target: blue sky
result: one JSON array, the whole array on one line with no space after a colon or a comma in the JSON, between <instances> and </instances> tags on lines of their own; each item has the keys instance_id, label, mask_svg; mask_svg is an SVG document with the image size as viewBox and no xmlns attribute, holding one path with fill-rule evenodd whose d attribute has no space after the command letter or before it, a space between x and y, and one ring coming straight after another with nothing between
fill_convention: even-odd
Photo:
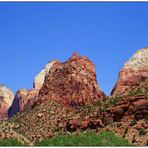
<instances>
[{"instance_id":1,"label":"blue sky","mask_svg":"<svg viewBox=\"0 0 148 148\"><path fill-rule=\"evenodd\" d=\"M148 3L132 2L117 2L111 3L107 2L87 3L58 2L38 3L15 3L17 2L9 3L1 3L0 4L0 69L1 67L0 76L0 83L4 84L15 92L21 88L31 89L33 85L33 80L36 74L43 68L46 63L52 59L58 59L61 61L66 61L76 50L80 56L81 55L88 56L94 63L96 67L97 78L100 89L109 94L115 83L118 77L118 73L122 67L124 62L130 58L138 49L148 45Z\"/></svg>"}]
</instances>

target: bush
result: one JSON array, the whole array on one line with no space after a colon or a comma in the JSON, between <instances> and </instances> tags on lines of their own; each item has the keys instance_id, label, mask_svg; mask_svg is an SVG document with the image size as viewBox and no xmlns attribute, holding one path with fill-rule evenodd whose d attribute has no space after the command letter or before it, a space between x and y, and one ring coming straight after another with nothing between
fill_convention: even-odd
<instances>
[{"instance_id":1,"label":"bush","mask_svg":"<svg viewBox=\"0 0 148 148\"><path fill-rule=\"evenodd\" d=\"M134 119L130 122L130 126L134 126L137 122L136 119Z\"/></svg>"},{"instance_id":2,"label":"bush","mask_svg":"<svg viewBox=\"0 0 148 148\"><path fill-rule=\"evenodd\" d=\"M17 141L19 140L13 139L9 139L5 140L1 140L0 142L0 146L25 146L19 142Z\"/></svg>"},{"instance_id":3,"label":"bush","mask_svg":"<svg viewBox=\"0 0 148 148\"><path fill-rule=\"evenodd\" d=\"M139 135L144 135L148 132L143 128L140 128L139 131Z\"/></svg>"},{"instance_id":4,"label":"bush","mask_svg":"<svg viewBox=\"0 0 148 148\"><path fill-rule=\"evenodd\" d=\"M144 117L145 121L148 121L148 116L146 116Z\"/></svg>"},{"instance_id":5,"label":"bush","mask_svg":"<svg viewBox=\"0 0 148 148\"><path fill-rule=\"evenodd\" d=\"M97 135L93 132L82 133L78 134L59 135L55 137L50 139L46 139L41 142L35 145L40 146L129 146L128 141L124 139L117 137L114 133L108 132L104 132L102 131Z\"/></svg>"}]
</instances>

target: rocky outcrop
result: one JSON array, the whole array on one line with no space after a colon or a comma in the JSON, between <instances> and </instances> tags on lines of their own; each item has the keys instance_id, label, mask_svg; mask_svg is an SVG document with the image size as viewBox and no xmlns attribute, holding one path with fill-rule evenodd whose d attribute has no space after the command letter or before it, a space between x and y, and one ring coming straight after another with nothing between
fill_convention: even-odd
<instances>
[{"instance_id":1,"label":"rocky outcrop","mask_svg":"<svg viewBox=\"0 0 148 148\"><path fill-rule=\"evenodd\" d=\"M14 98L14 95L12 91L3 85L0 85L0 120L3 120L8 118L8 115L7 115L9 107L10 107Z\"/></svg>"},{"instance_id":2,"label":"rocky outcrop","mask_svg":"<svg viewBox=\"0 0 148 148\"><path fill-rule=\"evenodd\" d=\"M99 127L103 127L105 125L102 123L102 119L101 118L103 117L95 117L97 116L91 117L88 116L84 118L75 118L62 121L59 125L59 128L62 128L67 131L72 132L80 130L93 129L95 129Z\"/></svg>"},{"instance_id":3,"label":"rocky outcrop","mask_svg":"<svg viewBox=\"0 0 148 148\"><path fill-rule=\"evenodd\" d=\"M129 92L128 90L130 89L134 86L138 86L141 82L146 80L148 77L148 48L145 48L138 50L124 65L122 70L120 71L117 83L116 84L111 93L111 96L121 95L125 94Z\"/></svg>"},{"instance_id":4,"label":"rocky outcrop","mask_svg":"<svg viewBox=\"0 0 148 148\"><path fill-rule=\"evenodd\" d=\"M96 76L94 64L86 57L79 57L77 53L74 53L71 58L67 61L63 63L57 62L52 66L47 76L46 76L44 84L39 93L39 98L37 103L40 103L40 101L48 99L52 99L57 101L64 105L73 107L86 104L92 102L96 100L99 100L105 96L99 89L96 79Z\"/></svg>"},{"instance_id":5,"label":"rocky outcrop","mask_svg":"<svg viewBox=\"0 0 148 148\"><path fill-rule=\"evenodd\" d=\"M124 65L122 70L120 71L118 80L116 84L111 93L111 97L117 98L121 96L121 100L111 108L108 109L108 119L110 119L113 121L119 121L121 120L126 121L132 119L141 119L145 117L148 113L148 65L148 48L144 48L137 51Z\"/></svg>"},{"instance_id":6,"label":"rocky outcrop","mask_svg":"<svg viewBox=\"0 0 148 148\"><path fill-rule=\"evenodd\" d=\"M27 108L30 108L34 103L38 96L39 92L39 91L44 83L44 80L49 71L56 61L56 60L53 61L48 63L41 71L41 73L40 71L36 77L35 77L33 85L33 89L31 90L22 89L18 90L16 94L13 102L10 108L8 113L9 117L13 116L16 112L22 111Z\"/></svg>"},{"instance_id":7,"label":"rocky outcrop","mask_svg":"<svg viewBox=\"0 0 148 148\"><path fill-rule=\"evenodd\" d=\"M137 119L137 120L145 118L148 114L148 95L139 95L135 96L127 96L123 97L123 99L117 103L117 104L112 107L107 109L107 113L106 118L111 122L128 121L132 119Z\"/></svg>"}]
</instances>

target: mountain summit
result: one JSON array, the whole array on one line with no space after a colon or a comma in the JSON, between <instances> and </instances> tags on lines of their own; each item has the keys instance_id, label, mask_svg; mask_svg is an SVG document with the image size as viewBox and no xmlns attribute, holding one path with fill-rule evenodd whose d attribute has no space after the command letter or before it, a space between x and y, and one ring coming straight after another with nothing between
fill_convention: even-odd
<instances>
[{"instance_id":1,"label":"mountain summit","mask_svg":"<svg viewBox=\"0 0 148 148\"><path fill-rule=\"evenodd\" d=\"M148 47L140 49L125 63L123 69L128 68L136 68L145 67L143 68L148 67Z\"/></svg>"},{"instance_id":2,"label":"mountain summit","mask_svg":"<svg viewBox=\"0 0 148 148\"><path fill-rule=\"evenodd\" d=\"M128 92L129 94L129 89L130 91L134 87L138 85L143 81L148 78L148 48L143 48L139 50L126 62L125 63L122 69L119 74L118 81L117 80L116 84L111 93L111 96L126 94L124 93Z\"/></svg>"}]
</instances>

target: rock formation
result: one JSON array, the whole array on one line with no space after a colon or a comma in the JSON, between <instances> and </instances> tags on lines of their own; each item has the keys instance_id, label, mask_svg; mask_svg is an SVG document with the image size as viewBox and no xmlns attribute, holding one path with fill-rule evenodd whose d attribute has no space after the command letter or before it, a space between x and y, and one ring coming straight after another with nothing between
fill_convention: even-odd
<instances>
[{"instance_id":1,"label":"rock formation","mask_svg":"<svg viewBox=\"0 0 148 148\"><path fill-rule=\"evenodd\" d=\"M111 97L116 97L114 98L109 98L112 99L116 99L120 98L118 103L113 105L111 109L110 107L108 110L107 118L112 120L113 121L117 121L124 120L124 121L132 119L141 119L148 115L148 99L147 101L148 95L148 48L144 48L137 51L124 65L122 70L120 71L118 80L116 84L111 93Z\"/></svg>"},{"instance_id":2,"label":"rock formation","mask_svg":"<svg viewBox=\"0 0 148 148\"><path fill-rule=\"evenodd\" d=\"M47 64L45 66L37 75L34 79L34 84L33 82L34 88L34 90L40 90L42 86L44 83L44 81L47 74L48 76L49 71L56 61L57 63L57 60L52 60L54 61L50 62Z\"/></svg>"},{"instance_id":3,"label":"rock formation","mask_svg":"<svg viewBox=\"0 0 148 148\"><path fill-rule=\"evenodd\" d=\"M124 65L121 71L120 71L118 80L116 84L111 93L111 96L120 95L122 95L126 93L130 89L134 86L138 86L141 82L146 80L148 77L148 48L143 48L139 50L138 50Z\"/></svg>"},{"instance_id":4,"label":"rock formation","mask_svg":"<svg viewBox=\"0 0 148 148\"><path fill-rule=\"evenodd\" d=\"M9 107L10 107L14 98L14 95L12 91L3 85L0 85L0 120L4 120L8 118L8 115L7 115Z\"/></svg>"},{"instance_id":5,"label":"rock formation","mask_svg":"<svg viewBox=\"0 0 148 148\"><path fill-rule=\"evenodd\" d=\"M110 122L115 122L124 121L126 122L132 119L136 119L137 120L145 118L148 114L148 95L137 95L135 96L127 96L123 97L121 101L120 101L115 105L112 107L107 109L107 119L110 120L112 121Z\"/></svg>"},{"instance_id":6,"label":"rock formation","mask_svg":"<svg viewBox=\"0 0 148 148\"><path fill-rule=\"evenodd\" d=\"M57 62L52 66L47 76L46 76L44 84L39 93L39 97L38 102L39 102L45 99L53 99L65 105L71 106L73 107L78 105L82 105L93 101L98 100L105 96L99 89L96 79L96 76L94 64L86 57L79 57L77 53L74 53L70 59L68 59L68 61L63 63Z\"/></svg>"},{"instance_id":7,"label":"rock formation","mask_svg":"<svg viewBox=\"0 0 148 148\"><path fill-rule=\"evenodd\" d=\"M41 73L40 71L36 77L35 77L33 85L33 89L31 90L22 89L18 90L16 94L13 102L11 107L10 108L8 113L9 117L13 116L16 112L23 111L23 110L32 106L32 103L33 105L35 101L38 96L39 91L44 83L44 80L50 69L54 64L57 61L55 60L53 61L48 63L41 71Z\"/></svg>"}]
</instances>

